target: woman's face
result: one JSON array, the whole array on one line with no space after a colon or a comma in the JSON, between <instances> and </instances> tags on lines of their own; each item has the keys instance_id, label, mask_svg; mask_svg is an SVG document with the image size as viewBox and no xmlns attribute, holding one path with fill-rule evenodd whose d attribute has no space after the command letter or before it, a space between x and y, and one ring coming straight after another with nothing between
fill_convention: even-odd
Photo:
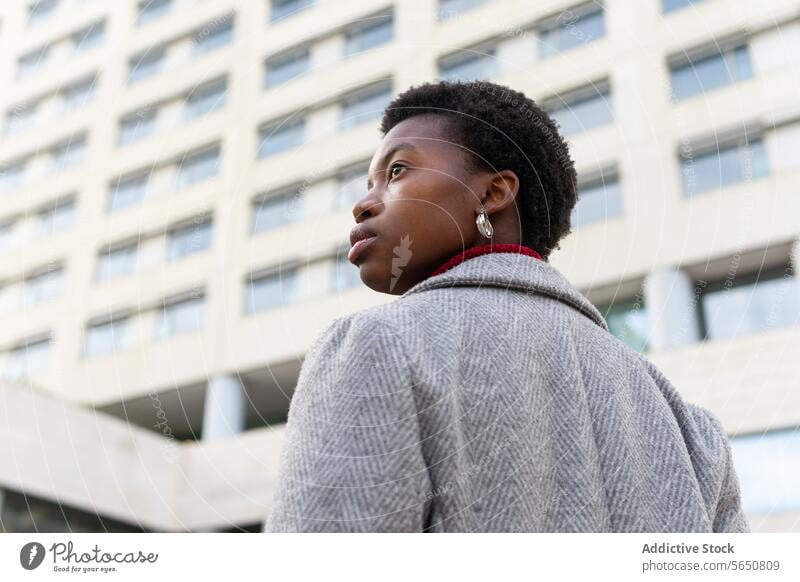
<instances>
[{"instance_id":1,"label":"woman's face","mask_svg":"<svg viewBox=\"0 0 800 582\"><path fill-rule=\"evenodd\" d=\"M370 234L376 236L355 245L348 256L349 260L359 267L361 280L374 291L400 295L426 277L443 262L467 248L489 242L477 230L475 222L491 172L469 173L466 164L468 153L460 146L447 140L447 120L440 116L427 114L409 118L396 125L386 135L371 161L368 177L368 193L352 208L358 229L363 227L362 238Z\"/></svg>"}]
</instances>

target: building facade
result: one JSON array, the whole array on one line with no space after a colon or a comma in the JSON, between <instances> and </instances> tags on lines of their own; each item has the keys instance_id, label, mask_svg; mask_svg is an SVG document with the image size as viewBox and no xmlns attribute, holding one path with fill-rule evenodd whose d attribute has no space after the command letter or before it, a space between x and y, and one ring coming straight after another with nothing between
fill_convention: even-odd
<instances>
[{"instance_id":1,"label":"building facade","mask_svg":"<svg viewBox=\"0 0 800 582\"><path fill-rule=\"evenodd\" d=\"M800 530L800 254L800 2L785 0L610 0L588 2L499 0L124 0L17 0L0 4L0 317L0 346L5 434L0 437L0 520L7 531L221 531L257 531L268 513L284 422L303 356L314 337L335 317L395 298L365 289L346 257L353 205L365 192L367 166L378 143L377 120L393 94L433 78L493 80L528 94L554 115L568 140L579 174L579 197L571 233L550 260L604 312L613 333L653 360L689 401L714 410L731 436L746 509L755 532Z\"/></svg>"}]
</instances>

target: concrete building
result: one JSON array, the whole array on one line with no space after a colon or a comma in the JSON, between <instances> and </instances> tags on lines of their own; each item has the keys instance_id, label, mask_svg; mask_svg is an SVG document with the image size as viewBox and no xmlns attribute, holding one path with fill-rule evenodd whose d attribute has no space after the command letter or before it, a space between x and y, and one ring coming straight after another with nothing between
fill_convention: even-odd
<instances>
[{"instance_id":1,"label":"concrete building","mask_svg":"<svg viewBox=\"0 0 800 582\"><path fill-rule=\"evenodd\" d=\"M614 333L653 359L689 401L713 409L731 435L746 508L754 531L800 531L800 263L800 4L795 0L608 0L584 3L561 0L240 0L18 0L0 4L0 365L3 378L0 402L0 520L7 531L259 531L268 511L286 414L304 353L315 336L338 315L395 299L366 289L345 257L353 203L364 193L366 167L378 142L377 118L392 96L410 85L436 78L487 78L525 92L551 111L567 135L581 178L573 231L551 261L604 312Z\"/></svg>"}]
</instances>

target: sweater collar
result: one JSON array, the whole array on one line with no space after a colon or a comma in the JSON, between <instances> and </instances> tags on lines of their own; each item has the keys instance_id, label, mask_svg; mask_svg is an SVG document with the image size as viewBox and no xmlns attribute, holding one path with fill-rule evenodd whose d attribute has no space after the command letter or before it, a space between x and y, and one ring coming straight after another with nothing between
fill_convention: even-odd
<instances>
[{"instance_id":1,"label":"sweater collar","mask_svg":"<svg viewBox=\"0 0 800 582\"><path fill-rule=\"evenodd\" d=\"M504 252L521 253L542 260L541 254L529 247L517 244L487 244L469 248L455 255L449 259L432 272L430 276L439 275L467 259L484 254L498 252L502 253Z\"/></svg>"},{"instance_id":2,"label":"sweater collar","mask_svg":"<svg viewBox=\"0 0 800 582\"><path fill-rule=\"evenodd\" d=\"M483 250L479 247L462 252L445 262L430 275L407 290L399 299L434 289L460 287L494 287L548 297L565 304L583 314L604 329L608 330L607 324L598 309L570 283L568 279L547 261L542 260L527 251L508 248L500 249L506 245L487 245L491 250ZM515 248L521 245L507 245Z\"/></svg>"}]
</instances>

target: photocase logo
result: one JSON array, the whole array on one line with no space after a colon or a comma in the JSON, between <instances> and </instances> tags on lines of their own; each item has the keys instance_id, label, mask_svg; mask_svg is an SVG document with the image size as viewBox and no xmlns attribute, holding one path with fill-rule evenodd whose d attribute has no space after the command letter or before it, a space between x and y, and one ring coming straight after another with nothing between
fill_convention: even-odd
<instances>
[{"instance_id":1,"label":"photocase logo","mask_svg":"<svg viewBox=\"0 0 800 582\"><path fill-rule=\"evenodd\" d=\"M20 552L20 562L23 568L27 570L32 570L38 567L43 561L45 557L45 549L43 545L37 542L29 542L23 546Z\"/></svg>"},{"instance_id":2,"label":"photocase logo","mask_svg":"<svg viewBox=\"0 0 800 582\"><path fill-rule=\"evenodd\" d=\"M413 241L410 240L409 235L405 234L401 240L399 245L393 248L394 257L392 260L392 276L389 290L391 291L397 282L402 273L402 268L408 264L412 253L410 247Z\"/></svg>"}]
</instances>

